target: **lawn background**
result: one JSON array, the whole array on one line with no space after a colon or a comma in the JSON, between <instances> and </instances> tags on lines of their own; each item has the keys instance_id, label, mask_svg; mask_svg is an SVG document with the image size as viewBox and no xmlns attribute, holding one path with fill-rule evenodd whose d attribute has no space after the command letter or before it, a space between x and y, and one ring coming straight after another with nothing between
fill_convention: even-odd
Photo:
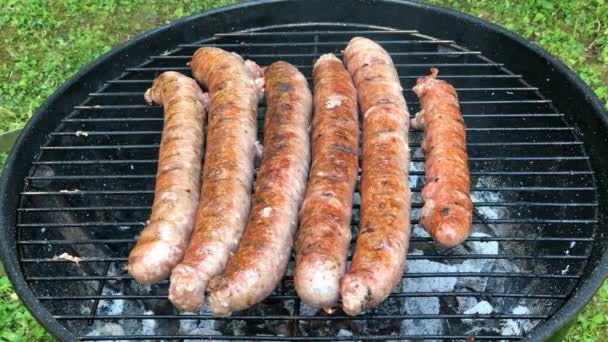
<instances>
[{"instance_id":1,"label":"lawn background","mask_svg":"<svg viewBox=\"0 0 608 342\"><path fill-rule=\"evenodd\" d=\"M61 84L82 67L113 47L135 36L159 25L183 16L234 2L230 0L194 0L185 4L179 1L108 0L100 1L65 0L3 0L0 16L0 38L2 45L0 52L0 132L22 127L31 115ZM608 3L604 0L565 1L555 0L427 0L432 3L456 9L497 23L534 41L558 57L579 74L608 106ZM19 301L6 277L0 278L0 340L17 341L48 341L53 340L35 321ZM567 338L568 341L606 341L608 334L608 281L579 316L577 323ZM7 153L0 153L0 168L4 163Z\"/></svg>"}]
</instances>

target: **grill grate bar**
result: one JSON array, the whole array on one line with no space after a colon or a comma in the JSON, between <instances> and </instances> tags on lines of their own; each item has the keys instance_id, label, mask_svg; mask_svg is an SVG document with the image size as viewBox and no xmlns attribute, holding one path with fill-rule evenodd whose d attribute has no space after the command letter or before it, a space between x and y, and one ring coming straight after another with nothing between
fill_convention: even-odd
<instances>
[{"instance_id":1,"label":"grill grate bar","mask_svg":"<svg viewBox=\"0 0 608 342\"><path fill-rule=\"evenodd\" d=\"M335 46L333 45L346 46L349 41L328 41L326 42L299 42L277 43L248 43L244 42L238 43L228 43L206 44L180 44L179 47L184 48L216 47L221 48L244 47L277 47L286 46L290 47L307 46L315 47L318 46ZM384 45L396 45L394 44L413 45L419 44L423 45L446 44L453 44L456 42L452 40L383 40L378 42Z\"/></svg>"},{"instance_id":2,"label":"grill grate bar","mask_svg":"<svg viewBox=\"0 0 608 342\"><path fill-rule=\"evenodd\" d=\"M481 100L459 101L460 105L475 104L545 104L552 103L552 101L544 99L526 100ZM139 104L141 105L126 104L122 105L104 105L76 106L73 108L80 110L89 110L93 109L97 110L108 109L139 109L143 108L147 109L152 108L162 108L161 106L157 105ZM411 101L407 103L410 105L419 105L419 102L415 101ZM466 75L462 75L463 77Z\"/></svg>"},{"instance_id":3,"label":"grill grate bar","mask_svg":"<svg viewBox=\"0 0 608 342\"><path fill-rule=\"evenodd\" d=\"M415 51L411 52L390 52L391 56L450 56L473 55L481 55L481 51L444 51L440 52L430 51ZM266 58L274 58L305 57L319 57L321 53L297 53L275 54L264 54L242 53L241 57L245 59ZM149 58L155 60L189 60L193 57L190 55L156 55ZM342 57L342 53L333 53L338 57Z\"/></svg>"},{"instance_id":4,"label":"grill grate bar","mask_svg":"<svg viewBox=\"0 0 608 342\"><path fill-rule=\"evenodd\" d=\"M252 31L252 32L243 31L237 32L217 33L213 36L220 37L240 37L244 36L248 37L257 36L274 36L278 35L282 36L295 35L322 35L345 34L349 35L364 34L413 34L419 32L416 30L397 30L390 29L386 30L352 30L336 31L330 30L324 31L320 30L300 31L281 31L259 32Z\"/></svg>"},{"instance_id":5,"label":"grill grate bar","mask_svg":"<svg viewBox=\"0 0 608 342\"><path fill-rule=\"evenodd\" d=\"M517 293L487 292L397 292L391 294L389 298L431 297L489 297L512 298L535 299L563 299L568 297L564 295L554 294L539 294ZM93 300L97 299L104 300L129 300L152 299L166 299L168 294L161 294L157 295L90 295L68 296L42 296L37 299L44 300L50 301L59 300ZM300 298L296 295L270 295L267 300L294 300Z\"/></svg>"},{"instance_id":6,"label":"grill grate bar","mask_svg":"<svg viewBox=\"0 0 608 342\"><path fill-rule=\"evenodd\" d=\"M579 224L595 224L599 222L597 219L565 219L561 220L551 219L491 219L477 220L473 219L473 224L513 224L518 223L525 224L530 223L541 224L545 223L550 224L550 223ZM99 221L101 222L85 222L64 224L62 223L21 223L16 226L21 227L69 227L112 226L119 225L117 226L140 225L144 227L145 223L141 221L107 222ZM412 219L411 223L417 224L419 220ZM358 220L352 220L352 225L358 224ZM542 240L543 239L534 237L533 240L540 239ZM474 237L470 237L472 240Z\"/></svg>"},{"instance_id":7,"label":"grill grate bar","mask_svg":"<svg viewBox=\"0 0 608 342\"><path fill-rule=\"evenodd\" d=\"M139 92L134 91L130 92L99 92L89 93L88 96L95 97L109 97L130 96L143 96L143 92Z\"/></svg>"},{"instance_id":8,"label":"grill grate bar","mask_svg":"<svg viewBox=\"0 0 608 342\"><path fill-rule=\"evenodd\" d=\"M127 68L124 70L131 72L144 72L163 71L171 71L188 72L192 69L191 68L186 66L174 66L170 67L135 67Z\"/></svg>"},{"instance_id":9,"label":"grill grate bar","mask_svg":"<svg viewBox=\"0 0 608 342\"><path fill-rule=\"evenodd\" d=\"M63 119L62 122L72 123L85 122L135 122L158 121L163 121L162 117L127 118L122 117L112 117L108 118L75 118ZM479 113L477 114L463 114L464 119L468 117L475 118L516 118L521 117L525 118L542 117L562 117L565 115L562 113L524 113L502 114L489 114ZM93 107L88 109L94 109Z\"/></svg>"},{"instance_id":10,"label":"grill grate bar","mask_svg":"<svg viewBox=\"0 0 608 342\"><path fill-rule=\"evenodd\" d=\"M104 164L136 164L157 163L158 159L124 159L122 160L50 160L33 162L34 165L81 165ZM589 160L589 156L563 156L541 157L536 157L533 156L529 157L469 157L468 161L555 161L578 160ZM415 157L410 160L412 162L424 162L425 158Z\"/></svg>"},{"instance_id":11,"label":"grill grate bar","mask_svg":"<svg viewBox=\"0 0 608 342\"><path fill-rule=\"evenodd\" d=\"M486 62L488 63L393 63L396 68L428 67L435 67L439 68L444 67L504 67L504 63ZM312 69L314 65L300 65L294 64L299 69Z\"/></svg>"},{"instance_id":12,"label":"grill grate bar","mask_svg":"<svg viewBox=\"0 0 608 342\"><path fill-rule=\"evenodd\" d=\"M153 130L139 131L135 130L131 131L117 131L119 130L105 131L88 130L84 131L72 131L54 132L49 135L52 136L86 136L109 135L160 135L163 130ZM475 127L471 128L466 128L466 131L475 132L498 131L504 132L517 131L572 131L575 129L571 127Z\"/></svg>"},{"instance_id":13,"label":"grill grate bar","mask_svg":"<svg viewBox=\"0 0 608 342\"><path fill-rule=\"evenodd\" d=\"M161 106L155 105L139 104L141 105L128 105L124 104L126 105L94 105L88 106L90 105L84 105L74 106L75 111L76 110L82 110L93 109L97 110L106 109L137 109L158 108L162 108Z\"/></svg>"},{"instance_id":14,"label":"grill grate bar","mask_svg":"<svg viewBox=\"0 0 608 342\"><path fill-rule=\"evenodd\" d=\"M113 80L110 80L105 83L112 84L121 84L140 83L145 83L152 84L153 82L153 80L149 79L143 80L145 79L117 79Z\"/></svg>"},{"instance_id":15,"label":"grill grate bar","mask_svg":"<svg viewBox=\"0 0 608 342\"><path fill-rule=\"evenodd\" d=\"M70 176L66 175L46 176L31 176L26 178L30 180L58 180L62 179L67 180L102 179L151 179L156 178L156 175L148 174L150 175L78 175Z\"/></svg>"},{"instance_id":16,"label":"grill grate bar","mask_svg":"<svg viewBox=\"0 0 608 342\"><path fill-rule=\"evenodd\" d=\"M42 146L41 150L77 150L100 149L158 149L159 144L130 144L128 145L95 145L49 146ZM547 146L566 145L582 145L582 141L536 141L534 142L477 142L467 143L467 146L497 146L501 147L510 146L542 146L549 145ZM411 147L421 147L420 143L413 143L408 145Z\"/></svg>"},{"instance_id":17,"label":"grill grate bar","mask_svg":"<svg viewBox=\"0 0 608 342\"><path fill-rule=\"evenodd\" d=\"M586 255L529 255L507 254L476 254L458 255L454 254L446 255L430 255L408 254L408 260L434 260L438 259L443 260L470 259L499 260L499 259L516 260L532 259L537 260L586 260L590 257ZM24 245L66 245L65 240L24 240L17 243ZM126 239L125 241L103 240L92 240L82 241L76 240L73 244L111 244L120 243L133 244L138 240L134 239ZM129 259L125 257L105 258L84 257L80 262L85 262L89 263L98 262L125 262ZM70 263L71 261L62 259L44 258L36 258L32 259L21 259L20 261L26 263Z\"/></svg>"},{"instance_id":18,"label":"grill grate bar","mask_svg":"<svg viewBox=\"0 0 608 342\"><path fill-rule=\"evenodd\" d=\"M566 116L562 113L514 113L496 114L476 113L462 114L464 118L470 117L481 118L516 118L521 117L525 118L540 117L561 117ZM62 120L62 122L115 122L150 121L163 121L162 117L127 118L122 118L119 117L115 118L71 118ZM101 110L105 108L84 108L91 110ZM152 105L150 108L154 108Z\"/></svg>"},{"instance_id":19,"label":"grill grate bar","mask_svg":"<svg viewBox=\"0 0 608 342\"><path fill-rule=\"evenodd\" d=\"M193 319L216 320L289 320L297 319L302 320L366 320L373 319L377 320L388 319L420 319L431 320L456 319L546 319L549 315L534 315L530 314L522 315L495 313L497 314L446 314L442 315L428 314L379 315L370 315L348 316L344 315L324 316L281 315L249 316L234 315L226 317L215 317L208 315L195 314L193 315L155 315L153 319ZM91 317L98 320L146 319L150 319L150 315L96 315ZM60 320L76 320L87 319L90 318L77 315L53 315L54 318Z\"/></svg>"},{"instance_id":20,"label":"grill grate bar","mask_svg":"<svg viewBox=\"0 0 608 342\"><path fill-rule=\"evenodd\" d=\"M25 196L54 196L61 195L59 196L76 195L80 196L93 195L131 195L154 194L154 190L147 190L143 189L141 190L71 190L49 191L27 191L19 193ZM515 192L524 191L593 191L598 190L594 187L549 187L545 188L533 187L528 188L524 187L515 188L501 187L492 188L488 187L473 187L470 192L491 191L501 191L505 192L510 191L517 191ZM413 192L420 192L422 188L409 188Z\"/></svg>"},{"instance_id":21,"label":"grill grate bar","mask_svg":"<svg viewBox=\"0 0 608 342\"><path fill-rule=\"evenodd\" d=\"M554 274L543 274L528 272L513 273L501 272L410 272L403 275L401 279L412 278L437 278L452 277L475 278L479 277L498 278L532 278L555 279L578 279L582 275ZM26 276L26 279L32 281L97 281L112 280L117 281L134 280L132 276L125 275L123 276ZM157 284L167 284L169 280L163 280ZM292 276L285 276L285 280L293 280Z\"/></svg>"},{"instance_id":22,"label":"grill grate bar","mask_svg":"<svg viewBox=\"0 0 608 342\"><path fill-rule=\"evenodd\" d=\"M472 204L476 207L555 207L598 207L598 202L489 202L485 202L475 202ZM152 206L98 206L96 207L24 207L19 209L19 211L26 212L37 212L60 211L80 211L97 210L101 211L114 210L150 210ZM413 208L421 208L423 203L414 201L411 206ZM353 205L354 208L359 208L359 205Z\"/></svg>"},{"instance_id":23,"label":"grill grate bar","mask_svg":"<svg viewBox=\"0 0 608 342\"><path fill-rule=\"evenodd\" d=\"M468 87L454 88L458 91L536 91L540 90L536 87L532 87L529 86L525 87ZM150 84L154 81L151 79L119 79L107 81L107 83L112 84L120 84L143 83ZM120 94L143 95L143 91L141 92L120 92L98 93L94 93L88 94L91 96L104 96L102 94ZM414 92L410 89L403 89L405 91ZM436 65L441 66L440 64L429 64L429 66ZM148 70L157 70L152 68ZM485 65L491 65L489 64L482 64ZM468 63L463 65L469 65Z\"/></svg>"},{"instance_id":24,"label":"grill grate bar","mask_svg":"<svg viewBox=\"0 0 608 342\"><path fill-rule=\"evenodd\" d=\"M32 180L76 180L95 179L93 180L102 179L153 179L157 176L153 174L116 175L98 174L100 175L65 175L43 176L29 176L25 179ZM578 175L578 176L585 175L593 175L594 171L575 171L570 171L471 171L470 174L474 176L487 176L491 175L500 176L512 176L517 175L521 176L536 175L569 175L573 176ZM424 171L410 171L410 176L425 176Z\"/></svg>"},{"instance_id":25,"label":"grill grate bar","mask_svg":"<svg viewBox=\"0 0 608 342\"><path fill-rule=\"evenodd\" d=\"M515 236L511 237L496 237L488 236L486 237L470 237L466 240L469 242L489 242L493 241L514 242L533 242L537 243L542 242L592 242L594 237L579 237L581 236L574 237L519 237ZM93 225L77 224L58 226L49 226L45 225L33 226L22 226L28 224L23 224L18 228L61 228L90 227L94 226L99 227L105 227L109 226L113 227L118 226L144 226L145 222L136 222L126 225L121 224L103 225L102 223ZM432 242L431 237L411 237L411 242ZM94 241L90 240L74 240L76 244L94 244ZM50 242L60 240L44 240L44 244L50 244ZM121 241L117 241L117 243L122 243ZM135 240L129 240L132 242Z\"/></svg>"}]
</instances>

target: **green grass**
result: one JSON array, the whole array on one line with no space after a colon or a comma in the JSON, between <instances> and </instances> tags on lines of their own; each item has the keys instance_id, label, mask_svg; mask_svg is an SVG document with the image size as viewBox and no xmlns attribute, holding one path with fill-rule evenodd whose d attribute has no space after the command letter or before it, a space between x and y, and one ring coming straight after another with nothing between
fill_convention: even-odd
<instances>
[{"instance_id":1,"label":"green grass","mask_svg":"<svg viewBox=\"0 0 608 342\"><path fill-rule=\"evenodd\" d=\"M29 313L21 304L16 294L15 294L7 277L0 277L0 341L52 341L52 339L48 334L32 317Z\"/></svg>"},{"instance_id":2,"label":"green grass","mask_svg":"<svg viewBox=\"0 0 608 342\"><path fill-rule=\"evenodd\" d=\"M0 132L20 127L25 123L35 109L57 88L74 73L103 53L138 34L178 17L232 2L231 0L195 0L185 4L180 1L108 0L104 1L52 0L3 0L0 16L1 47L0 52ZM562 60L585 80L608 106L608 4L606 0L566 1L552 0L428 0L433 3L457 9L495 22L536 42ZM6 277L0 277L0 340L19 341L51 340L21 304L11 288ZM574 328L568 337L567 341L605 341L608 334L608 283L606 283L580 315ZM0 153L0 168L3 164L7 154Z\"/></svg>"}]
</instances>

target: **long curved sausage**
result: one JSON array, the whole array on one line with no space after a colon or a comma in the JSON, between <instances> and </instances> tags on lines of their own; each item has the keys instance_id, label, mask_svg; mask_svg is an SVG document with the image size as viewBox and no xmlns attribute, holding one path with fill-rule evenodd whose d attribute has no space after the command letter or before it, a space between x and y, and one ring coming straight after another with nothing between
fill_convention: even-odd
<instances>
[{"instance_id":1,"label":"long curved sausage","mask_svg":"<svg viewBox=\"0 0 608 342\"><path fill-rule=\"evenodd\" d=\"M223 274L211 279L208 300L213 314L217 316L228 316L233 311L243 310L259 302L272 293L285 272L289 259L297 225L297 215L304 194L309 167L310 151L308 130L312 108L312 97L305 77L292 65L279 61L267 67L265 71L267 112L264 123L264 145L261 164L255 184L255 189L252 207L247 227L236 253L231 258Z\"/></svg>"},{"instance_id":2,"label":"long curved sausage","mask_svg":"<svg viewBox=\"0 0 608 342\"><path fill-rule=\"evenodd\" d=\"M255 76L238 55L217 48L205 47L196 51L190 64L195 78L209 90L211 96L207 132L207 139L200 204L197 213L195 230L183 260L172 272L168 299L181 311L195 311L204 303L205 293L209 280L223 270L230 255L236 248L245 226L250 204L257 124L257 107L258 99Z\"/></svg>"},{"instance_id":3,"label":"long curved sausage","mask_svg":"<svg viewBox=\"0 0 608 342\"><path fill-rule=\"evenodd\" d=\"M421 109L411 123L413 128L424 129L425 135L422 147L426 154L425 168L426 184L422 190L422 195L424 203L420 216L420 225L425 228L436 242L445 247L453 247L463 242L468 236L471 230L473 205L470 196L470 176L467 163L466 142L466 132L463 118L460 111L457 93L449 83L436 79L438 72L437 68L431 68L431 75L418 79L417 84L413 89L420 99Z\"/></svg>"},{"instance_id":4,"label":"long curved sausage","mask_svg":"<svg viewBox=\"0 0 608 342\"><path fill-rule=\"evenodd\" d=\"M155 195L150 219L129 255L127 269L138 282L148 284L155 283L168 277L171 271L183 257L193 229L200 192L202 160L204 140L203 131L205 115L204 96L196 81L177 72L164 72L154 80L152 87L145 92L145 100L149 103L155 102L164 106L164 124L159 152L159 158L155 189Z\"/></svg>"},{"instance_id":5,"label":"long curved sausage","mask_svg":"<svg viewBox=\"0 0 608 342\"><path fill-rule=\"evenodd\" d=\"M328 310L336 306L339 296L339 287L340 279L346 270L346 260L351 237L351 229L350 225L353 195L358 171L358 147L359 133L356 91L350 75L341 61L332 54L327 54L320 57L314 66L314 113L312 125L312 159L311 170L304 201L299 216L300 223L295 246L296 254L296 266L294 276L294 282L297 293L303 302L311 306Z\"/></svg>"},{"instance_id":6,"label":"long curved sausage","mask_svg":"<svg viewBox=\"0 0 608 342\"><path fill-rule=\"evenodd\" d=\"M341 280L341 293L344 311L350 315L355 315L382 302L392 291L399 282L404 270L410 232L410 192L408 183L409 165L408 131L409 127L409 115L396 70L389 55L381 46L366 38L356 37L350 41L344 52L345 63L353 78L358 94L359 104L363 115L361 199L359 234L350 269Z\"/></svg>"}]
</instances>

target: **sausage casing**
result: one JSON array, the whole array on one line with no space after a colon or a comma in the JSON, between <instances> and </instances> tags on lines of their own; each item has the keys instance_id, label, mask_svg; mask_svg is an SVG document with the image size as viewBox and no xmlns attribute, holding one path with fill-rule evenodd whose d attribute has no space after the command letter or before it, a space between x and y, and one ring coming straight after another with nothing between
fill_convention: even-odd
<instances>
[{"instance_id":1,"label":"sausage casing","mask_svg":"<svg viewBox=\"0 0 608 342\"><path fill-rule=\"evenodd\" d=\"M425 135L422 147L426 154L425 168L426 184L422 190L422 195L424 203L420 216L420 225L426 229L434 240L439 244L446 247L453 247L463 242L468 236L471 230L473 205L470 196L470 176L467 162L466 143L466 132L463 118L460 111L457 93L449 83L437 79L438 70L432 67L431 75L418 79L417 84L413 89L420 99L421 109L412 121L412 127L424 129Z\"/></svg>"},{"instance_id":2,"label":"sausage casing","mask_svg":"<svg viewBox=\"0 0 608 342\"><path fill-rule=\"evenodd\" d=\"M312 108L312 97L305 77L292 65L279 61L267 67L265 73L267 110L264 125L264 145L261 164L255 184L254 197L247 227L236 253L231 258L223 274L213 278L209 286L209 304L214 315L221 316L230 315L232 311L243 310L259 302L272 293L285 272L293 244L297 223L297 215L304 194L309 167L310 151L308 130Z\"/></svg>"},{"instance_id":3,"label":"sausage casing","mask_svg":"<svg viewBox=\"0 0 608 342\"><path fill-rule=\"evenodd\" d=\"M146 91L145 98L148 103L155 102L164 106L164 124L159 151L159 158L155 189L155 195L150 218L129 256L127 269L138 282L148 284L157 282L168 277L171 271L183 257L193 229L200 192L202 160L204 139L203 132L205 113L203 93L195 80L176 72L164 72L155 79L151 88Z\"/></svg>"},{"instance_id":4,"label":"sausage casing","mask_svg":"<svg viewBox=\"0 0 608 342\"><path fill-rule=\"evenodd\" d=\"M350 315L355 315L382 302L392 291L399 282L404 270L410 232L410 191L408 182L409 164L408 132L409 126L409 115L396 70L389 55L381 46L366 38L356 37L351 40L344 52L344 61L353 78L357 90L359 105L363 114L361 198L359 233L350 269L341 279L341 293L344 311Z\"/></svg>"},{"instance_id":5,"label":"sausage casing","mask_svg":"<svg viewBox=\"0 0 608 342\"><path fill-rule=\"evenodd\" d=\"M257 124L257 97L255 76L238 55L217 48L205 47L196 51L190 64L195 78L208 89L211 97L208 116L207 139L200 204L198 208L195 229L183 260L172 272L169 293L169 298L176 307L183 311L195 311L203 304L209 280L223 270L230 255L236 248L245 226L250 204Z\"/></svg>"},{"instance_id":6,"label":"sausage casing","mask_svg":"<svg viewBox=\"0 0 608 342\"><path fill-rule=\"evenodd\" d=\"M352 201L358 170L358 140L359 133L356 91L350 75L341 61L332 54L320 56L313 69L314 87L314 114L312 124L312 164L305 197L299 216L299 228L295 247L296 253L296 266L294 276L294 282L297 293L303 302L311 306L329 309L336 305L339 297L339 282L346 269L346 260L351 237L351 222Z\"/></svg>"}]
</instances>

